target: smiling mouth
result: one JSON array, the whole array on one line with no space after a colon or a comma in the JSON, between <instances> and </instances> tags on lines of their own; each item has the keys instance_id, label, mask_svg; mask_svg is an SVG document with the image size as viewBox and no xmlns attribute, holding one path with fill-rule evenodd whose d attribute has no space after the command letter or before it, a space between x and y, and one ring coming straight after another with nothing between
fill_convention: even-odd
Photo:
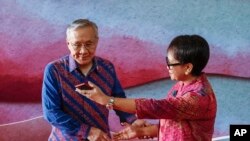
<instances>
[{"instance_id":1,"label":"smiling mouth","mask_svg":"<svg viewBox=\"0 0 250 141\"><path fill-rule=\"evenodd\" d=\"M80 60L87 60L89 58L87 57L79 57Z\"/></svg>"},{"instance_id":2,"label":"smiling mouth","mask_svg":"<svg viewBox=\"0 0 250 141\"><path fill-rule=\"evenodd\" d=\"M79 55L78 58L85 59L89 58L89 56L87 56Z\"/></svg>"}]
</instances>

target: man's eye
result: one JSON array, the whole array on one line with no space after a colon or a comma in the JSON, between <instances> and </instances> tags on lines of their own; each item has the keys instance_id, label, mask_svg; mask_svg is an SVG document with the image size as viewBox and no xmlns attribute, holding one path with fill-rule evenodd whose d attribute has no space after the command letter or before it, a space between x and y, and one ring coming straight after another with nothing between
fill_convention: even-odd
<instances>
[{"instance_id":1,"label":"man's eye","mask_svg":"<svg viewBox=\"0 0 250 141\"><path fill-rule=\"evenodd\" d=\"M73 44L73 46L80 47L82 45L80 44Z\"/></svg>"},{"instance_id":2,"label":"man's eye","mask_svg":"<svg viewBox=\"0 0 250 141\"><path fill-rule=\"evenodd\" d=\"M93 44L89 43L87 44L84 45L88 47L92 45Z\"/></svg>"}]
</instances>

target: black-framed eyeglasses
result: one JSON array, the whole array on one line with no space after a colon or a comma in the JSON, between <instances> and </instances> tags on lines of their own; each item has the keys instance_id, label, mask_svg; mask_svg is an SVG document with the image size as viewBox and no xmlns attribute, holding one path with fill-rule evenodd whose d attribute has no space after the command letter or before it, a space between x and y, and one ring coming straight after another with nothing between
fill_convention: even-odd
<instances>
[{"instance_id":1,"label":"black-framed eyeglasses","mask_svg":"<svg viewBox=\"0 0 250 141\"><path fill-rule=\"evenodd\" d=\"M174 66L183 65L183 63L171 63L173 64L169 63L168 57L164 58L166 59L166 61L168 69L170 69L171 66Z\"/></svg>"}]
</instances>

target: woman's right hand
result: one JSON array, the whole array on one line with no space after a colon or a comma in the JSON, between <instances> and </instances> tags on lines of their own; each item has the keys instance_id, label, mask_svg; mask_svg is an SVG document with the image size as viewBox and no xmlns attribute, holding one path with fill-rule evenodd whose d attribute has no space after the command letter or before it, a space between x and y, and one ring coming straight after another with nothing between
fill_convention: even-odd
<instances>
[{"instance_id":1,"label":"woman's right hand","mask_svg":"<svg viewBox=\"0 0 250 141\"><path fill-rule=\"evenodd\" d=\"M82 88L82 90L78 88L76 88L76 91L82 95L102 105L106 105L108 102L110 98L108 97L110 96L105 95L99 87L92 83L93 82L88 81L88 84L93 88L89 90L83 90Z\"/></svg>"}]
</instances>

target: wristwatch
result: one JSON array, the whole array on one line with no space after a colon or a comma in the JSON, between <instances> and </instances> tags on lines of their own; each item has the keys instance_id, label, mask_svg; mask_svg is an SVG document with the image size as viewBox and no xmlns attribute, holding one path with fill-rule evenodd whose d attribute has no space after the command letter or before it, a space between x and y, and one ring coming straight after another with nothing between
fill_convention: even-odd
<instances>
[{"instance_id":1,"label":"wristwatch","mask_svg":"<svg viewBox=\"0 0 250 141\"><path fill-rule=\"evenodd\" d=\"M110 110L113 110L113 106L115 101L114 97L112 97L108 100L110 101L106 104L106 108Z\"/></svg>"}]
</instances>

